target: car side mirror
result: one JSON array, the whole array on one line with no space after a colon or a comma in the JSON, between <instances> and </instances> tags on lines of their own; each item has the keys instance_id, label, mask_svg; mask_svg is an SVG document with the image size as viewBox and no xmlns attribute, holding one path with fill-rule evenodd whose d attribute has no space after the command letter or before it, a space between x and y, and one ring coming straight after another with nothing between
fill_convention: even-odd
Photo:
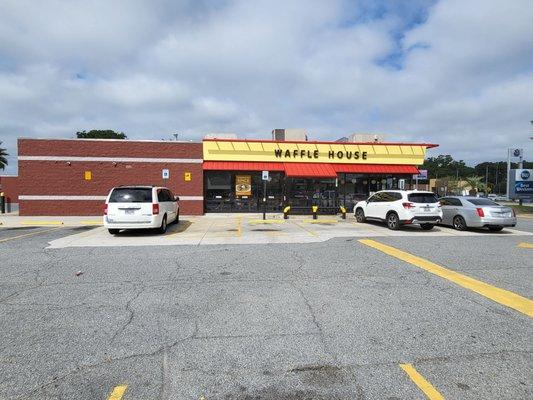
<instances>
[{"instance_id":1,"label":"car side mirror","mask_svg":"<svg viewBox=\"0 0 533 400\"><path fill-rule=\"evenodd\" d=\"M179 201L180 200L179 196L175 196L174 199L175 201Z\"/></svg>"}]
</instances>

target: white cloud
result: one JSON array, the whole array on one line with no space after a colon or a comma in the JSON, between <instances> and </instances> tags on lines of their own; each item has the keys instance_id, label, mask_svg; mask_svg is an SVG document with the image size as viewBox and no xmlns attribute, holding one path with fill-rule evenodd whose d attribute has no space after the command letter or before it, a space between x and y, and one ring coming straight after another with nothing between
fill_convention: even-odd
<instances>
[{"instance_id":1,"label":"white cloud","mask_svg":"<svg viewBox=\"0 0 533 400\"><path fill-rule=\"evenodd\" d=\"M206 132L236 132L242 136L268 137L270 129L282 127L306 127L315 139L334 139L351 132L380 132L392 140L422 140L442 144L431 154L449 153L472 162L505 157L505 146L523 145L529 158L533 151L526 137L533 135L529 120L533 119L533 4L528 0L505 2L494 0L442 0L427 8L426 0L397 8L392 2L384 12L375 12L373 2L340 0L186 1L53 1L44 3L6 0L0 2L0 138L15 155L17 136L68 136L82 129L107 128L125 131L131 138L166 138L178 130L183 138L200 139Z\"/></svg>"}]
</instances>

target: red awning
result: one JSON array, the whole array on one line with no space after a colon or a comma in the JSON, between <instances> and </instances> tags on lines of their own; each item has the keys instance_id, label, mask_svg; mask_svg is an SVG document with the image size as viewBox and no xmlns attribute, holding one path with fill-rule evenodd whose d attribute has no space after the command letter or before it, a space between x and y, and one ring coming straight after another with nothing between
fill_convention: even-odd
<instances>
[{"instance_id":1,"label":"red awning","mask_svg":"<svg viewBox=\"0 0 533 400\"><path fill-rule=\"evenodd\" d=\"M269 162L240 162L218 161L203 161L203 170L218 170L253 171L284 171L285 169L283 163Z\"/></svg>"},{"instance_id":2,"label":"red awning","mask_svg":"<svg viewBox=\"0 0 533 400\"><path fill-rule=\"evenodd\" d=\"M284 163L285 169L285 175L288 177L329 177L334 178L338 176L331 164L327 163Z\"/></svg>"},{"instance_id":3,"label":"red awning","mask_svg":"<svg viewBox=\"0 0 533 400\"><path fill-rule=\"evenodd\" d=\"M263 162L242 162L220 161L203 161L203 170L254 171L285 171L286 177L336 177L338 172L351 173L384 174L419 174L417 167L410 165L385 165L363 164L341 164L319 163L299 163Z\"/></svg>"},{"instance_id":4,"label":"red awning","mask_svg":"<svg viewBox=\"0 0 533 400\"><path fill-rule=\"evenodd\" d=\"M410 165L383 165L361 164L333 164L333 167L336 172L354 173L387 174L418 174L419 172L417 167Z\"/></svg>"}]
</instances>

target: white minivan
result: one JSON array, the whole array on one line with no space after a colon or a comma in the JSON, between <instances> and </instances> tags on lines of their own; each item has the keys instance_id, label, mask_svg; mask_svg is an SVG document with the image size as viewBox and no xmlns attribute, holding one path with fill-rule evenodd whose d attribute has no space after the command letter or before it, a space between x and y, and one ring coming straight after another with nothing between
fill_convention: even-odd
<instances>
[{"instance_id":1,"label":"white minivan","mask_svg":"<svg viewBox=\"0 0 533 400\"><path fill-rule=\"evenodd\" d=\"M116 234L123 229L152 229L157 228L160 233L165 233L168 225L174 221L179 222L179 198L172 193L167 187L145 186L120 186L112 189L107 197L104 208L104 212L103 221L110 234Z\"/></svg>"}]
</instances>

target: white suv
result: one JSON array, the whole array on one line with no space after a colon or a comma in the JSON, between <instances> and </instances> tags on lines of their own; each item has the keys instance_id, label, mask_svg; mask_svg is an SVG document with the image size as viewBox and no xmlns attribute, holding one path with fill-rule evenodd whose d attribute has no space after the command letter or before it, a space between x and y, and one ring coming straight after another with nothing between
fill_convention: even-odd
<instances>
[{"instance_id":1,"label":"white suv","mask_svg":"<svg viewBox=\"0 0 533 400\"><path fill-rule=\"evenodd\" d=\"M442 220L442 213L441 206L435 194L431 192L395 190L387 190L377 192L366 200L358 202L354 207L354 215L357 221L362 223L369 219L385 221L389 229L394 230L400 229L401 225L414 224L420 224L421 228L425 230L429 230Z\"/></svg>"},{"instance_id":2,"label":"white suv","mask_svg":"<svg viewBox=\"0 0 533 400\"><path fill-rule=\"evenodd\" d=\"M144 186L120 186L112 189L106 199L103 219L104 225L108 230L110 234L117 234L122 229L149 229L158 228L160 233L166 233L167 225L175 221L179 223L179 198L175 196L169 189L164 187Z\"/></svg>"}]
</instances>

